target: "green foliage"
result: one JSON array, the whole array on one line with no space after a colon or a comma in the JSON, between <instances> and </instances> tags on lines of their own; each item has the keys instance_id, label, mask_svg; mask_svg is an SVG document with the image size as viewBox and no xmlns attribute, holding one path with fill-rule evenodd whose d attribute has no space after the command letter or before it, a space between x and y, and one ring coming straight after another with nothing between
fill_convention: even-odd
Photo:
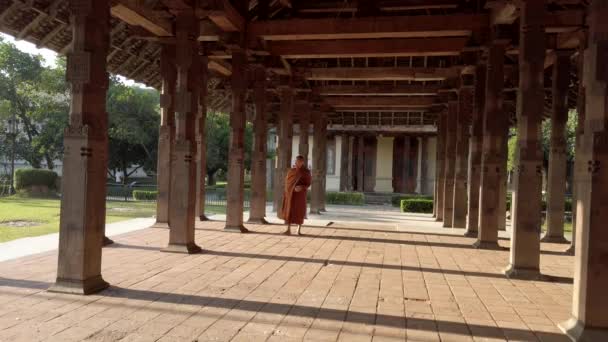
<instances>
[{"instance_id":1,"label":"green foliage","mask_svg":"<svg viewBox=\"0 0 608 342\"><path fill-rule=\"evenodd\" d=\"M19 169L15 171L15 188L18 190L23 190L28 188L32 186L46 186L50 189L55 189L58 175L54 172L49 170L35 169Z\"/></svg>"},{"instance_id":2,"label":"green foliage","mask_svg":"<svg viewBox=\"0 0 608 342\"><path fill-rule=\"evenodd\" d=\"M326 203L329 204L357 205L364 205L364 194L359 192L326 192Z\"/></svg>"},{"instance_id":3,"label":"green foliage","mask_svg":"<svg viewBox=\"0 0 608 342\"><path fill-rule=\"evenodd\" d=\"M401 203L402 200L409 199L427 199L432 200L434 196L426 195L419 195L414 194L410 195L396 195L391 198L391 202L394 207L400 207Z\"/></svg>"},{"instance_id":4,"label":"green foliage","mask_svg":"<svg viewBox=\"0 0 608 342\"><path fill-rule=\"evenodd\" d=\"M158 191L133 190L132 194L135 200L149 201L154 201L156 200L158 195Z\"/></svg>"},{"instance_id":5,"label":"green foliage","mask_svg":"<svg viewBox=\"0 0 608 342\"><path fill-rule=\"evenodd\" d=\"M407 199L401 200L400 204L401 212L420 213L433 213L433 200L424 198L411 198Z\"/></svg>"}]
</instances>

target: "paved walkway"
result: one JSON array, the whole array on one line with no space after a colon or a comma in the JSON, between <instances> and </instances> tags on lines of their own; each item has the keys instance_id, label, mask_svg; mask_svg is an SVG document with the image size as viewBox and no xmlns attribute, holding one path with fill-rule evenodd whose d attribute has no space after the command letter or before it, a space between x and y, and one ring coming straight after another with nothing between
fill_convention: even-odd
<instances>
[{"instance_id":1,"label":"paved walkway","mask_svg":"<svg viewBox=\"0 0 608 342\"><path fill-rule=\"evenodd\" d=\"M103 276L113 286L99 294L85 297L49 293L44 290L55 280L56 250L0 263L0 341L303 341L505 341L569 341L559 331L556 324L569 318L572 292L572 257L563 255L564 245L542 244L542 270L548 279L541 281L516 281L506 279L501 272L508 264L508 251L486 251L469 248L474 239L462 237L456 232L440 228L428 216L417 215L401 223L333 221L329 226L319 225L304 227L305 236L286 236L279 233L285 228L278 225L250 225L251 235L223 232L223 222L213 221L197 224L196 238L205 253L197 255L166 254L158 251L167 244L168 230L159 228L150 228L112 237L117 243L104 249ZM349 214L335 212L331 209L326 218ZM508 240L500 240L501 245L507 247Z\"/></svg>"}]
</instances>

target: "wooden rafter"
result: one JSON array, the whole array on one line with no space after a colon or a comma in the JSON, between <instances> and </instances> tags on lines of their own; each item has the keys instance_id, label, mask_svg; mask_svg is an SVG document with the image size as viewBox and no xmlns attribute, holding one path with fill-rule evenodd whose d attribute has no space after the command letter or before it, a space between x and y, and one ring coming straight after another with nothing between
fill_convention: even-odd
<instances>
[{"instance_id":1,"label":"wooden rafter","mask_svg":"<svg viewBox=\"0 0 608 342\"><path fill-rule=\"evenodd\" d=\"M347 80L356 81L365 80L374 81L397 80L404 80L411 81L415 80L422 81L442 80L458 76L460 71L460 67L444 68L404 67L361 67L359 68L314 68L306 69L303 73L304 77L310 80Z\"/></svg>"}]
</instances>

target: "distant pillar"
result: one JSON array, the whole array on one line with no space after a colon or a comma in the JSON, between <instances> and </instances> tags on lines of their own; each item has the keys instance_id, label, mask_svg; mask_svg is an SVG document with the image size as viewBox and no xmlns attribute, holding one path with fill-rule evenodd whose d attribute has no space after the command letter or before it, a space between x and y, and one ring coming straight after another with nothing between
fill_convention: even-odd
<instances>
[{"instance_id":1,"label":"distant pillar","mask_svg":"<svg viewBox=\"0 0 608 342\"><path fill-rule=\"evenodd\" d=\"M196 135L197 153L196 164L197 162L196 181L196 209L195 216L201 221L207 221L208 219L205 214L206 183L205 183L207 171L206 168L206 148L207 144L206 133L207 99L208 63L208 56L200 56L200 79L201 83L199 93L199 101L196 122Z\"/></svg>"},{"instance_id":2,"label":"distant pillar","mask_svg":"<svg viewBox=\"0 0 608 342\"><path fill-rule=\"evenodd\" d=\"M403 160L403 165L398 171L401 175L401 185L403 193L412 193L410 183L411 185L410 169L414 166L414 162L411 157L412 153L412 149L414 148L412 141L412 137L408 135L404 137L403 150L403 154L400 156Z\"/></svg>"},{"instance_id":3,"label":"distant pillar","mask_svg":"<svg viewBox=\"0 0 608 342\"><path fill-rule=\"evenodd\" d=\"M292 157L293 131L293 127L294 91L290 86L282 86L280 91L281 97L281 105L280 112L278 116L278 125L280 126L278 130L277 165L275 175L274 199L276 204L277 212L281 209L283 197L286 172L290 169Z\"/></svg>"},{"instance_id":4,"label":"distant pillar","mask_svg":"<svg viewBox=\"0 0 608 342\"><path fill-rule=\"evenodd\" d=\"M354 145L355 137L349 135L348 138L347 142L348 146L348 158L347 183L347 191L354 191L354 175L353 171L354 153Z\"/></svg>"},{"instance_id":5,"label":"distant pillar","mask_svg":"<svg viewBox=\"0 0 608 342\"><path fill-rule=\"evenodd\" d=\"M593 0L588 10L589 34L589 44L585 54L585 69L586 109L585 128L581 149L586 171L580 180L579 201L577 208L577 241L574 259L574 273L572 318L560 326L573 341L608 341L608 316L605 311L608 306L608 297L606 293L608 286L607 258L608 252L608 234L606 234L606 222L608 222L608 210L606 210L606 196L608 192L608 89L608 77L605 64L608 57L608 26L606 22L608 15L608 5L605 1Z\"/></svg>"},{"instance_id":6,"label":"distant pillar","mask_svg":"<svg viewBox=\"0 0 608 342\"><path fill-rule=\"evenodd\" d=\"M545 15L545 1L528 1L521 4L520 34L519 77L517 124L518 140L516 157L515 187L512 204L514 209L510 256L510 266L504 271L508 277L523 278L535 278L539 276L540 254L540 240L542 185L542 165L543 161L542 144L540 140L544 100L544 85L545 37L544 21Z\"/></svg>"},{"instance_id":7,"label":"distant pillar","mask_svg":"<svg viewBox=\"0 0 608 342\"><path fill-rule=\"evenodd\" d=\"M169 244L163 251L181 253L198 253L202 250L195 242L195 234L194 230L196 206L196 145L195 126L199 103L198 99L200 87L200 62L198 43L189 39L193 35L198 35L199 29L193 12L184 12L177 15L176 38L176 56L177 78L175 102L175 141L173 149L171 173L170 210L170 222Z\"/></svg>"},{"instance_id":8,"label":"distant pillar","mask_svg":"<svg viewBox=\"0 0 608 342\"><path fill-rule=\"evenodd\" d=\"M243 223L244 197L244 145L246 117L246 108L245 103L247 91L247 80L246 76L247 60L247 55L244 50L238 49L232 52L232 71L231 80L232 102L232 110L230 114L230 135L226 195L227 201L225 230L238 231L244 233L248 232Z\"/></svg>"},{"instance_id":9,"label":"distant pillar","mask_svg":"<svg viewBox=\"0 0 608 342\"><path fill-rule=\"evenodd\" d=\"M374 192L376 181L376 166L377 140L376 136L372 136L367 138L367 143L365 144L364 155L364 165L365 169L364 173L364 192Z\"/></svg>"},{"instance_id":10,"label":"distant pillar","mask_svg":"<svg viewBox=\"0 0 608 342\"><path fill-rule=\"evenodd\" d=\"M486 70L487 66L484 64L478 64L475 69L475 104L472 113L469 148L468 195L468 216L465 236L472 237L477 237L478 233L479 213L479 195L480 189L481 167L483 136L483 127L486 81Z\"/></svg>"},{"instance_id":11,"label":"distant pillar","mask_svg":"<svg viewBox=\"0 0 608 342\"><path fill-rule=\"evenodd\" d=\"M322 168L322 159L324 155L323 150L323 138L324 132L321 127L323 123L320 112L316 111L313 114L313 147L312 151L313 153L312 176L310 210L310 214L320 214L321 204L321 192L324 192L322 178L324 175Z\"/></svg>"},{"instance_id":12,"label":"distant pillar","mask_svg":"<svg viewBox=\"0 0 608 342\"><path fill-rule=\"evenodd\" d=\"M106 60L109 43L110 6L108 0L92 0L85 6L69 6L72 19L72 45L68 58L66 78L71 85L71 93L72 105L70 109L69 122L64 134L64 151L57 278L55 283L48 291L78 294L91 294L108 287L101 274L101 260L105 221L106 172L108 153L108 118L105 105L108 85L108 76L106 68Z\"/></svg>"},{"instance_id":13,"label":"distant pillar","mask_svg":"<svg viewBox=\"0 0 608 342\"><path fill-rule=\"evenodd\" d=\"M171 147L175 138L174 125L175 114L174 109L175 81L176 81L175 58L174 46L169 45L162 45L160 64L162 81L162 88L160 97L161 115L161 120L159 134L157 171L157 185L158 191L156 217L156 226L169 227L169 214L171 171Z\"/></svg>"},{"instance_id":14,"label":"distant pillar","mask_svg":"<svg viewBox=\"0 0 608 342\"><path fill-rule=\"evenodd\" d=\"M423 160L422 160L424 152L423 151L424 146L423 146L422 142L424 138L422 137L418 137L416 138L417 142L417 159L416 168L417 166L416 175L416 185L415 192L419 194L423 193L422 192L423 186L423 177L422 166Z\"/></svg>"},{"instance_id":15,"label":"distant pillar","mask_svg":"<svg viewBox=\"0 0 608 342\"><path fill-rule=\"evenodd\" d=\"M453 221L452 227L457 228L466 228L468 202L467 189L468 164L469 146L469 127L473 109L473 80L471 75L462 75L462 85L459 90L458 101L458 110L456 128L456 159L454 188L453 205Z\"/></svg>"},{"instance_id":16,"label":"distant pillar","mask_svg":"<svg viewBox=\"0 0 608 342\"><path fill-rule=\"evenodd\" d=\"M345 132L341 136L341 149L340 170L340 176L339 191L348 191L348 165L349 157L348 159L349 153L349 137Z\"/></svg>"},{"instance_id":17,"label":"distant pillar","mask_svg":"<svg viewBox=\"0 0 608 342\"><path fill-rule=\"evenodd\" d=\"M445 144L447 129L447 109L445 109L439 113L437 128L437 148L436 171L434 207L436 221L443 221L444 192L445 186L444 182L445 174L445 159L446 153L445 148Z\"/></svg>"},{"instance_id":18,"label":"distant pillar","mask_svg":"<svg viewBox=\"0 0 608 342\"><path fill-rule=\"evenodd\" d=\"M480 188L479 228L478 239L474 246L480 248L498 248L499 207L500 195L499 187L503 175L506 171L503 167L504 162L501 157L501 151L505 137L502 133L508 125L508 119L502 110L502 94L504 83L504 62L505 46L500 42L494 42L488 49L488 60L486 78L486 97L484 113L482 156L482 169Z\"/></svg>"},{"instance_id":19,"label":"distant pillar","mask_svg":"<svg viewBox=\"0 0 608 342\"><path fill-rule=\"evenodd\" d=\"M444 184L443 220L443 227L450 228L453 226L453 206L456 157L456 139L458 107L457 99L453 98L448 103L447 125L446 140L446 151L444 165L445 169Z\"/></svg>"},{"instance_id":20,"label":"distant pillar","mask_svg":"<svg viewBox=\"0 0 608 342\"><path fill-rule=\"evenodd\" d=\"M298 153L304 157L304 165L308 165L309 157L308 159L309 143L308 145L309 136L310 112L304 112L299 114L299 125L300 131L299 138Z\"/></svg>"},{"instance_id":21,"label":"distant pillar","mask_svg":"<svg viewBox=\"0 0 608 342\"><path fill-rule=\"evenodd\" d=\"M570 52L557 51L557 56L553 68L553 97L551 123L551 146L549 154L549 167L547 197L547 231L542 240L543 242L566 243L567 241L564 236L564 222L567 158L566 125L568 118L568 93L570 81Z\"/></svg>"},{"instance_id":22,"label":"distant pillar","mask_svg":"<svg viewBox=\"0 0 608 342\"><path fill-rule=\"evenodd\" d=\"M322 139L321 154L322 175L321 179L322 183L322 191L319 193L320 197L319 204L319 208L321 212L326 212L326 192L327 170L327 123L327 112L321 112L321 116L320 118L321 122L320 126Z\"/></svg>"},{"instance_id":23,"label":"distant pillar","mask_svg":"<svg viewBox=\"0 0 608 342\"><path fill-rule=\"evenodd\" d=\"M357 139L357 176L356 187L357 191L362 192L364 191L364 136L358 136Z\"/></svg>"},{"instance_id":24,"label":"distant pillar","mask_svg":"<svg viewBox=\"0 0 608 342\"><path fill-rule=\"evenodd\" d=\"M570 246L566 251L567 254L573 255L575 251L576 239L576 232L578 223L577 216L577 206L582 203L579 188L581 188L581 179L583 179L587 169L585 158L582 156L583 150L583 141L585 129L585 115L586 111L585 96L585 88L584 69L585 57L586 39L579 44L579 53L577 62L578 76L579 80L577 102L577 122L575 142L573 194L572 203L572 233Z\"/></svg>"},{"instance_id":25,"label":"distant pillar","mask_svg":"<svg viewBox=\"0 0 608 342\"><path fill-rule=\"evenodd\" d=\"M405 156L405 136L399 136L394 138L393 143L393 163L392 168L393 174L392 178L393 192L398 193L405 193L405 180L404 178L406 165Z\"/></svg>"},{"instance_id":26,"label":"distant pillar","mask_svg":"<svg viewBox=\"0 0 608 342\"><path fill-rule=\"evenodd\" d=\"M265 215L266 217L266 177L267 167L266 163L267 151L267 130L268 130L265 95L266 89L266 72L264 68L259 67L254 70L254 77L255 81L254 86L255 116L253 123L254 138L253 141L251 186L250 213L248 223L253 223L266 224Z\"/></svg>"}]
</instances>

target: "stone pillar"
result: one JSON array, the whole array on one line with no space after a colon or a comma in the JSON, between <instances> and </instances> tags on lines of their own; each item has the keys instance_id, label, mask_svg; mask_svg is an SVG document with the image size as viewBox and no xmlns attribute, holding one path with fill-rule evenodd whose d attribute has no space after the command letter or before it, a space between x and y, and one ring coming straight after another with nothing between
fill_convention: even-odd
<instances>
[{"instance_id":1,"label":"stone pillar","mask_svg":"<svg viewBox=\"0 0 608 342\"><path fill-rule=\"evenodd\" d=\"M367 142L364 149L364 165L365 169L364 174L364 192L374 192L375 185L376 181L376 158L377 140L376 136L372 136L367 138Z\"/></svg>"},{"instance_id":2,"label":"stone pillar","mask_svg":"<svg viewBox=\"0 0 608 342\"><path fill-rule=\"evenodd\" d=\"M175 65L175 54L173 45L163 45L161 52L161 58L160 63L162 82L162 88L160 97L161 115L158 150L157 175L157 185L158 191L156 217L156 226L168 228L169 224L170 185L171 179L171 147L173 143L175 135L174 128L174 101L176 74Z\"/></svg>"},{"instance_id":3,"label":"stone pillar","mask_svg":"<svg viewBox=\"0 0 608 342\"><path fill-rule=\"evenodd\" d=\"M106 173L108 149L108 118L106 110L106 96L108 85L108 75L106 69L106 59L109 42L110 5L108 0L93 0L78 3L80 6L70 6L73 26L72 48L68 55L66 75L67 82L71 85L71 102L68 127L64 131L64 151L57 279L49 291L79 294L92 294L109 286L103 279L101 273L102 246L105 227L105 215Z\"/></svg>"},{"instance_id":4,"label":"stone pillar","mask_svg":"<svg viewBox=\"0 0 608 342\"><path fill-rule=\"evenodd\" d=\"M327 113L321 111L320 122L321 120L320 127L322 139L321 151L321 163L322 177L321 175L322 187L321 185L322 190L319 194L319 209L322 213L326 211L326 191L327 169Z\"/></svg>"},{"instance_id":5,"label":"stone pillar","mask_svg":"<svg viewBox=\"0 0 608 342\"><path fill-rule=\"evenodd\" d=\"M417 153L416 174L416 185L415 192L419 194L422 193L422 187L423 187L422 183L423 179L422 180L423 175L422 170L422 164L423 152L422 137L418 137L416 138L417 142Z\"/></svg>"},{"instance_id":6,"label":"stone pillar","mask_svg":"<svg viewBox=\"0 0 608 342\"><path fill-rule=\"evenodd\" d=\"M405 193L405 182L404 177L405 171L405 156L404 152L405 146L405 137L399 136L394 138L393 143L393 163L392 168L393 178L392 182L393 186L393 191L396 193Z\"/></svg>"},{"instance_id":7,"label":"stone pillar","mask_svg":"<svg viewBox=\"0 0 608 342\"><path fill-rule=\"evenodd\" d=\"M299 118L299 126L300 130L299 139L298 153L304 157L304 165L308 166L308 155L309 147L308 143L309 139L309 135L310 113L308 112L304 113L300 113Z\"/></svg>"},{"instance_id":8,"label":"stone pillar","mask_svg":"<svg viewBox=\"0 0 608 342\"><path fill-rule=\"evenodd\" d=\"M501 157L501 150L505 137L502 133L508 125L508 119L502 110L502 94L504 83L504 61L505 47L502 42L493 42L488 49L488 60L486 78L486 98L484 110L481 178L480 185L480 198L478 239L474 246L480 248L498 248L498 242L500 182L503 174L507 171L503 168L503 161Z\"/></svg>"},{"instance_id":9,"label":"stone pillar","mask_svg":"<svg viewBox=\"0 0 608 342\"><path fill-rule=\"evenodd\" d=\"M453 218L452 227L457 228L466 228L468 202L467 193L468 159L469 149L469 127L473 109L473 80L471 76L463 75L462 82L458 97L458 110L456 126L456 159L454 185L453 206Z\"/></svg>"},{"instance_id":10,"label":"stone pillar","mask_svg":"<svg viewBox=\"0 0 608 342\"><path fill-rule=\"evenodd\" d=\"M577 213L576 250L574 258L574 276L572 318L560 326L573 341L608 341L608 316L605 311L608 306L608 297L605 292L608 287L607 257L608 253L608 236L606 226L608 219L608 210L606 210L606 197L608 190L608 77L606 71L606 61L608 57L608 24L606 20L608 16L608 5L605 1L593 0L588 11L588 20L590 25L588 47L585 53L584 75L586 104L584 135L582 139L581 156L586 167L585 173L581 175Z\"/></svg>"},{"instance_id":11,"label":"stone pillar","mask_svg":"<svg viewBox=\"0 0 608 342\"><path fill-rule=\"evenodd\" d=\"M206 167L206 125L207 107L206 103L207 99L208 63L208 56L200 56L200 80L199 101L196 122L196 133L197 155L196 162L197 166L196 175L196 206L195 216L201 221L207 221L208 219L205 214L206 183L205 182L207 172Z\"/></svg>"},{"instance_id":12,"label":"stone pillar","mask_svg":"<svg viewBox=\"0 0 608 342\"><path fill-rule=\"evenodd\" d=\"M349 155L350 151L349 150L349 137L345 132L341 136L341 149L340 170L340 183L339 187L340 191L348 191L348 175Z\"/></svg>"},{"instance_id":13,"label":"stone pillar","mask_svg":"<svg viewBox=\"0 0 608 342\"><path fill-rule=\"evenodd\" d=\"M348 136L348 142L347 140L348 148L348 159L347 182L347 191L354 191L354 183L353 185L354 179L353 167L354 157L354 145L355 137L351 136Z\"/></svg>"},{"instance_id":14,"label":"stone pillar","mask_svg":"<svg viewBox=\"0 0 608 342\"><path fill-rule=\"evenodd\" d=\"M389 193L393 191L392 183L393 171L393 163L394 159L393 150L393 137L379 136L377 139L376 155L375 162L375 183L374 192L382 192Z\"/></svg>"},{"instance_id":15,"label":"stone pillar","mask_svg":"<svg viewBox=\"0 0 608 342\"><path fill-rule=\"evenodd\" d=\"M358 192L364 192L364 137L360 135L357 139L357 171L356 169L357 175L356 188Z\"/></svg>"},{"instance_id":16,"label":"stone pillar","mask_svg":"<svg viewBox=\"0 0 608 342\"><path fill-rule=\"evenodd\" d=\"M178 14L176 30L176 60L177 76L175 100L175 141L172 153L170 203L170 224L169 245L162 251L181 253L197 253L201 251L200 247L196 245L194 228L196 207L196 145L195 126L199 103L198 99L200 88L200 62L198 42L190 37L197 36L199 31L194 12L184 11Z\"/></svg>"},{"instance_id":17,"label":"stone pillar","mask_svg":"<svg viewBox=\"0 0 608 342\"><path fill-rule=\"evenodd\" d=\"M443 111L439 113L437 128L437 149L436 172L435 188L434 207L436 221L443 221L444 192L445 186L444 182L445 174L445 144L447 128L446 122L447 116L447 110L444 109Z\"/></svg>"},{"instance_id":18,"label":"stone pillar","mask_svg":"<svg viewBox=\"0 0 608 342\"><path fill-rule=\"evenodd\" d=\"M324 192L322 178L324 175L322 168L322 158L324 157L323 148L323 136L324 132L321 127L323 123L320 112L316 111L313 114L313 147L312 151L313 153L312 176L310 210L310 214L320 214L321 198L321 192Z\"/></svg>"},{"instance_id":19,"label":"stone pillar","mask_svg":"<svg viewBox=\"0 0 608 342\"><path fill-rule=\"evenodd\" d=\"M542 166L543 158L541 138L541 127L544 103L544 85L545 35L544 25L545 9L545 1L526 1L521 4L520 34L519 79L517 121L518 139L516 156L514 182L515 188L513 196L513 222L511 243L510 264L504 273L509 277L535 278L539 275L540 249L541 206L542 196Z\"/></svg>"},{"instance_id":20,"label":"stone pillar","mask_svg":"<svg viewBox=\"0 0 608 342\"><path fill-rule=\"evenodd\" d=\"M265 97L266 87L266 72L264 68L259 67L254 70L254 76L255 80L254 85L255 117L253 123L253 129L254 133L252 159L252 179L250 205L250 214L248 223L255 223L264 224L269 223L265 220L266 212L266 175L267 167L266 163L267 151L267 129L268 129Z\"/></svg>"},{"instance_id":21,"label":"stone pillar","mask_svg":"<svg viewBox=\"0 0 608 342\"><path fill-rule=\"evenodd\" d=\"M556 51L556 58L553 68L553 97L551 121L551 147L549 155L549 167L547 195L547 231L542 240L543 242L564 243L568 242L564 236L565 193L566 187L567 156L566 125L568 118L568 93L570 81L570 52L562 51Z\"/></svg>"},{"instance_id":22,"label":"stone pillar","mask_svg":"<svg viewBox=\"0 0 608 342\"><path fill-rule=\"evenodd\" d=\"M402 167L397 170L400 174L401 178L401 193L411 193L410 188L411 181L410 176L410 168L413 167L414 162L411 158L411 153L413 146L412 141L412 137L408 136L405 136L403 142L403 150L400 156L403 160Z\"/></svg>"},{"instance_id":23,"label":"stone pillar","mask_svg":"<svg viewBox=\"0 0 608 342\"><path fill-rule=\"evenodd\" d=\"M577 61L578 77L579 81L577 101L577 124L575 142L574 172L572 207L572 233L570 246L566 251L567 254L573 255L575 251L576 241L577 219L577 208L580 202L579 188L581 187L581 180L586 171L585 159L582 156L582 144L584 135L585 117L585 85L583 72L584 66L584 60L586 40L583 40L579 45Z\"/></svg>"},{"instance_id":24,"label":"stone pillar","mask_svg":"<svg viewBox=\"0 0 608 342\"><path fill-rule=\"evenodd\" d=\"M453 208L454 188L456 156L456 139L458 107L458 103L455 98L448 101L448 112L446 120L446 130L445 157L444 166L445 170L444 181L443 223L443 227L450 228L453 226Z\"/></svg>"},{"instance_id":25,"label":"stone pillar","mask_svg":"<svg viewBox=\"0 0 608 342\"><path fill-rule=\"evenodd\" d=\"M475 71L475 100L474 108L472 112L471 126L470 130L471 134L469 142L468 191L468 216L465 236L472 237L477 237L478 233L479 213L479 201L483 136L483 124L485 99L486 77L486 70L487 66L484 64L477 64Z\"/></svg>"},{"instance_id":26,"label":"stone pillar","mask_svg":"<svg viewBox=\"0 0 608 342\"><path fill-rule=\"evenodd\" d=\"M232 110L230 114L230 135L228 165L226 197L227 201L225 230L238 231L245 233L249 231L243 226L244 196L244 145L246 117L246 108L245 103L247 91L247 81L246 77L247 59L246 51L238 49L232 52L232 71L231 80L232 102Z\"/></svg>"},{"instance_id":27,"label":"stone pillar","mask_svg":"<svg viewBox=\"0 0 608 342\"><path fill-rule=\"evenodd\" d=\"M278 116L278 132L277 165L275 175L274 197L276 205L277 211L281 208L283 197L286 172L291 168L292 153L293 135L294 90L287 86L282 86L280 90L281 98L281 105L280 112Z\"/></svg>"}]
</instances>

